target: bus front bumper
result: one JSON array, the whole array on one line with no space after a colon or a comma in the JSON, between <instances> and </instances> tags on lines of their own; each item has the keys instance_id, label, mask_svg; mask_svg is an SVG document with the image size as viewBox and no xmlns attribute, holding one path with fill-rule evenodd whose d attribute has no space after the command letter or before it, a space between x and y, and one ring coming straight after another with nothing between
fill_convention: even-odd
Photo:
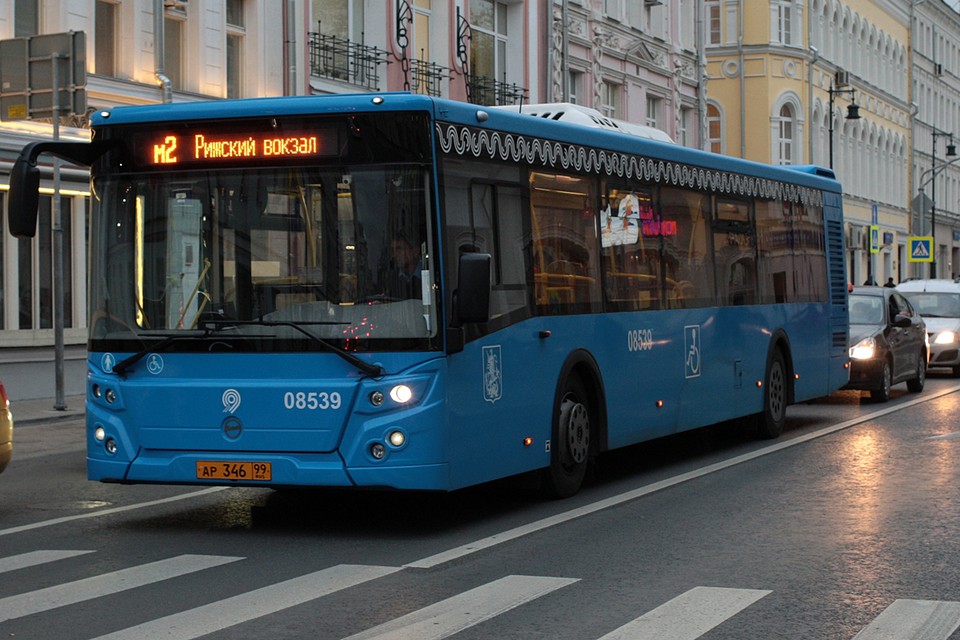
<instances>
[{"instance_id":1,"label":"bus front bumper","mask_svg":"<svg viewBox=\"0 0 960 640\"><path fill-rule=\"evenodd\" d=\"M339 454L233 454L226 456L221 453L180 453L169 451L141 450L132 463L87 457L88 479L97 481L134 484L145 483L217 486L302 487L306 486L345 487L382 487L415 490L449 490L447 464L432 464L405 466L373 466L347 469ZM199 478L198 467L199 462L270 463L270 481L209 479Z\"/></svg>"}]
</instances>

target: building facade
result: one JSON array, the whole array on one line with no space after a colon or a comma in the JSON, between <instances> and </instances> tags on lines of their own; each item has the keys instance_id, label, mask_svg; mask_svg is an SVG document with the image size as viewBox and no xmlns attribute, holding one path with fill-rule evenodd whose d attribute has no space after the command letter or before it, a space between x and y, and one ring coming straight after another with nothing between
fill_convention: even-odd
<instances>
[{"instance_id":1,"label":"building facade","mask_svg":"<svg viewBox=\"0 0 960 640\"><path fill-rule=\"evenodd\" d=\"M909 79L910 12L907 3L880 0L704 0L708 66L707 118L711 150L772 164L814 164L832 168L843 185L848 251L848 277L852 283L908 278L906 254L910 229L910 174L912 112ZM870 251L871 226L875 231L875 252Z\"/></svg>"},{"instance_id":2,"label":"building facade","mask_svg":"<svg viewBox=\"0 0 960 640\"><path fill-rule=\"evenodd\" d=\"M916 236L930 236L935 250L933 263L915 263L911 274L915 277L934 277L948 278L960 275L960 160L955 147L960 141L960 14L941 0L912 4L911 90L914 109L913 129L914 151L912 162L912 231Z\"/></svg>"}]
</instances>

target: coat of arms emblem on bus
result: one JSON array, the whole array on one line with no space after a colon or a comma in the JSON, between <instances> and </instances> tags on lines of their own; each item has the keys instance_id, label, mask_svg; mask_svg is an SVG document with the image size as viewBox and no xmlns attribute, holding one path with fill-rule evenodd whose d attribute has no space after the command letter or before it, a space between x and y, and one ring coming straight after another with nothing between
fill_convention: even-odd
<instances>
[{"instance_id":1,"label":"coat of arms emblem on bus","mask_svg":"<svg viewBox=\"0 0 960 640\"><path fill-rule=\"evenodd\" d=\"M485 401L493 403L502 397L502 372L501 349L500 345L483 347L482 351L483 361L483 391Z\"/></svg>"}]
</instances>

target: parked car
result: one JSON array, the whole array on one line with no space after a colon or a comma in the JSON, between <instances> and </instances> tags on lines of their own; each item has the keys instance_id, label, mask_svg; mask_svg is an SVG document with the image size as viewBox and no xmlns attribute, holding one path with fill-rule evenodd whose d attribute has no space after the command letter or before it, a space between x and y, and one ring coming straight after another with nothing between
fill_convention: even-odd
<instances>
[{"instance_id":1,"label":"parked car","mask_svg":"<svg viewBox=\"0 0 960 640\"><path fill-rule=\"evenodd\" d=\"M0 473L7 466L12 456L13 425L13 421L9 406L9 401L4 386L0 380Z\"/></svg>"},{"instance_id":2,"label":"parked car","mask_svg":"<svg viewBox=\"0 0 960 640\"><path fill-rule=\"evenodd\" d=\"M908 280L896 287L911 303L925 321L930 349L930 357L929 366L951 368L953 377L960 377L960 282L943 279Z\"/></svg>"},{"instance_id":3,"label":"parked car","mask_svg":"<svg viewBox=\"0 0 960 640\"><path fill-rule=\"evenodd\" d=\"M851 360L850 379L845 389L869 390L873 401L882 402L888 401L892 385L905 381L909 390L915 393L922 391L925 381L929 350L925 323L908 300L894 288L880 287L855 287L849 295L849 353Z\"/></svg>"}]
</instances>

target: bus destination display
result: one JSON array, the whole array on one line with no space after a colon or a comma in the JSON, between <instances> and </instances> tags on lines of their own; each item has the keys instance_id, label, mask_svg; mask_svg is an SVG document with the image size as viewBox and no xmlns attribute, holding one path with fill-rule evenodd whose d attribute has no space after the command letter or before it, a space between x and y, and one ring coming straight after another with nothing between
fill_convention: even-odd
<instances>
[{"instance_id":1,"label":"bus destination display","mask_svg":"<svg viewBox=\"0 0 960 640\"><path fill-rule=\"evenodd\" d=\"M189 135L165 135L148 145L147 164L166 165L215 163L223 161L265 159L299 158L329 154L331 150L326 145L327 140L316 133L279 135L275 132L263 133L222 134L196 132Z\"/></svg>"}]
</instances>

